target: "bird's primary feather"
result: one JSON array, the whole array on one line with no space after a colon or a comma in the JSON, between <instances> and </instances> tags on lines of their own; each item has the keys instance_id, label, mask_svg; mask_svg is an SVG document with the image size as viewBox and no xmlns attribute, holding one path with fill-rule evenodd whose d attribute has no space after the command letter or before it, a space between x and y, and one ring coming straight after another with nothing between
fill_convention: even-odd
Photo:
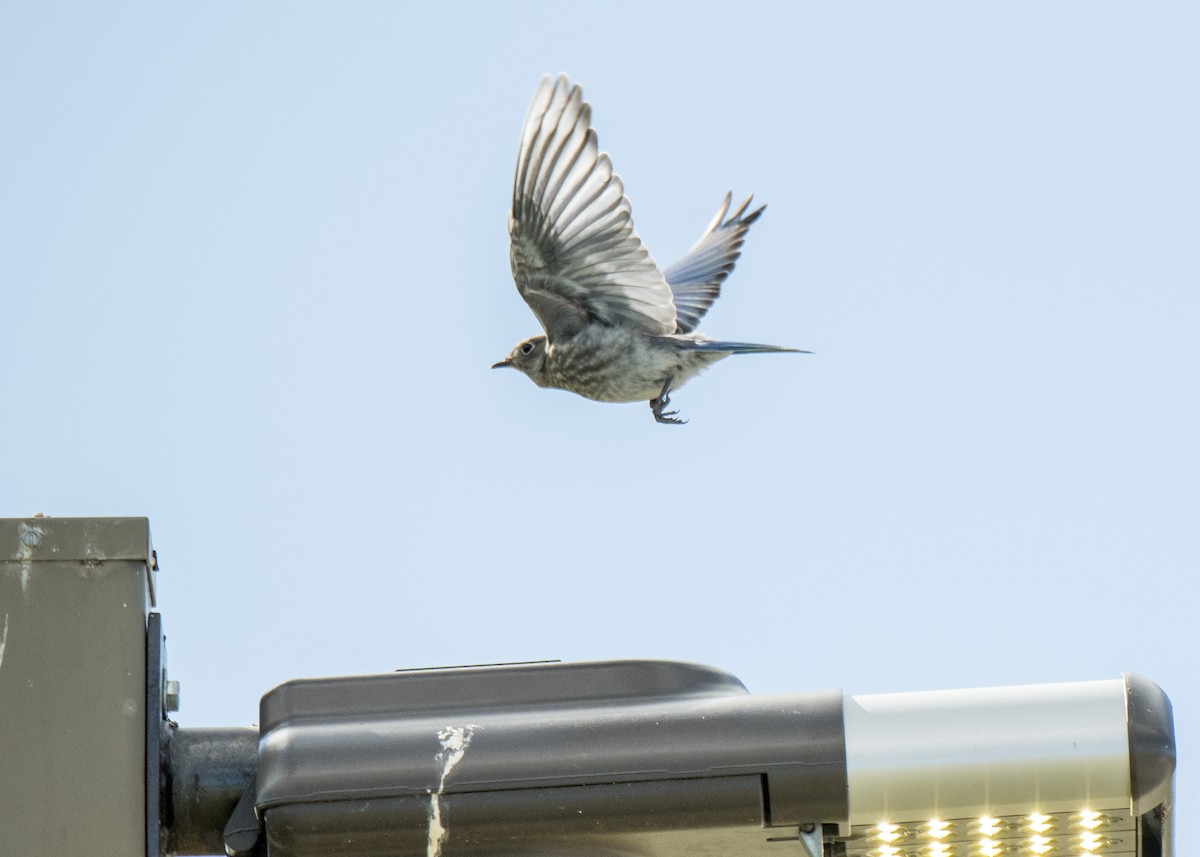
<instances>
[{"instance_id":1,"label":"bird's primary feather","mask_svg":"<svg viewBox=\"0 0 1200 857\"><path fill-rule=\"evenodd\" d=\"M677 315L677 333L688 333L694 330L703 316L720 294L721 284L727 279L740 255L749 228L761 215L765 206L746 214L753 197L747 198L732 216L726 219L733 195L727 193L720 208L705 232L687 254L665 270L664 275L672 291Z\"/></svg>"},{"instance_id":2,"label":"bird's primary feather","mask_svg":"<svg viewBox=\"0 0 1200 857\"><path fill-rule=\"evenodd\" d=\"M612 325L631 325L653 335L673 332L676 328L676 314L670 287L634 230L628 200L606 154L599 152L596 134L590 127L590 109L577 86L569 86L565 76L543 78L532 102L522 134L510 216L511 264L518 290L539 319L550 340L573 335L593 320Z\"/></svg>"}]
</instances>

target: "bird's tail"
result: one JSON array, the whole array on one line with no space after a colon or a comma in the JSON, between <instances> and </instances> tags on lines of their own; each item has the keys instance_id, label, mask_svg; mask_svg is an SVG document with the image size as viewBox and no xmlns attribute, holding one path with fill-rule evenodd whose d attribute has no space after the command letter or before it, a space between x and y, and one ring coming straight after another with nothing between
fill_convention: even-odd
<instances>
[{"instance_id":1,"label":"bird's tail","mask_svg":"<svg viewBox=\"0 0 1200 857\"><path fill-rule=\"evenodd\" d=\"M762 344L714 340L698 342L691 342L688 349L703 352L718 352L734 354L763 353L783 352L788 353L813 353L806 350L784 347Z\"/></svg>"}]
</instances>

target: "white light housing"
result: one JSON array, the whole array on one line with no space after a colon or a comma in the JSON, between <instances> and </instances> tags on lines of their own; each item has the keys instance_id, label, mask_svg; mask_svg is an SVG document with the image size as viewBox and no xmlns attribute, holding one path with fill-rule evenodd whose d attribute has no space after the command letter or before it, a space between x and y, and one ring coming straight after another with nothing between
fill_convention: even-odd
<instances>
[{"instance_id":1,"label":"white light housing","mask_svg":"<svg viewBox=\"0 0 1200 857\"><path fill-rule=\"evenodd\" d=\"M846 852L853 857L995 857L1002 855L1139 855L1142 815L1168 806L1174 758L1170 703L1155 685L1131 673L1122 680L845 697L844 713L851 835ZM1169 841L1169 824L1154 834Z\"/></svg>"}]
</instances>

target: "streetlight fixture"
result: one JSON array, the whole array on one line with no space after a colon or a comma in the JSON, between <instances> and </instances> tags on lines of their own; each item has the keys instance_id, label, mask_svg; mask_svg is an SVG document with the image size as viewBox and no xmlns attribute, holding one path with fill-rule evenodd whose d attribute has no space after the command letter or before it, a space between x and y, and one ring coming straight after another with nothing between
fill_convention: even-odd
<instances>
[{"instance_id":1,"label":"streetlight fixture","mask_svg":"<svg viewBox=\"0 0 1200 857\"><path fill-rule=\"evenodd\" d=\"M555 662L436 669L286 682L262 697L259 728L188 729L167 719L179 704L179 684L167 680L162 620L152 607L158 569L146 519L0 519L0 839L13 854L85 853L92 857L228 854L232 857L618 857L1169 857L1172 853L1171 816L1175 745L1170 701L1155 684L1132 673L1115 680L1000 688L847 696L838 691L752 696L736 677L711 667L663 661Z\"/></svg>"},{"instance_id":2,"label":"streetlight fixture","mask_svg":"<svg viewBox=\"0 0 1200 857\"><path fill-rule=\"evenodd\" d=\"M428 857L538 851L671 857L702 854L777 857L790 853L860 857L999 857L1003 855L1158 855L1165 849L1174 750L1170 703L1156 685L1132 673L1119 680L952 691L854 696L833 692L756 696L728 673L694 664L647 661L502 665L288 682L263 697L255 805L272 857L352 855L424 855Z\"/></svg>"}]
</instances>

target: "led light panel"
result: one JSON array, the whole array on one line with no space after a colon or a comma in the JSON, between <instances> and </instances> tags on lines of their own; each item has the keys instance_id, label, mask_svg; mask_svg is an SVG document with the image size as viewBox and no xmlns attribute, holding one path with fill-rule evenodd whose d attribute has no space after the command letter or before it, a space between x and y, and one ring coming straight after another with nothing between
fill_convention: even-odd
<instances>
[{"instance_id":1,"label":"led light panel","mask_svg":"<svg viewBox=\"0 0 1200 857\"><path fill-rule=\"evenodd\" d=\"M1137 829L1135 819L1126 811L1115 809L1004 816L879 823L872 825L855 825L846 844L847 857L1114 857L1137 854Z\"/></svg>"}]
</instances>

